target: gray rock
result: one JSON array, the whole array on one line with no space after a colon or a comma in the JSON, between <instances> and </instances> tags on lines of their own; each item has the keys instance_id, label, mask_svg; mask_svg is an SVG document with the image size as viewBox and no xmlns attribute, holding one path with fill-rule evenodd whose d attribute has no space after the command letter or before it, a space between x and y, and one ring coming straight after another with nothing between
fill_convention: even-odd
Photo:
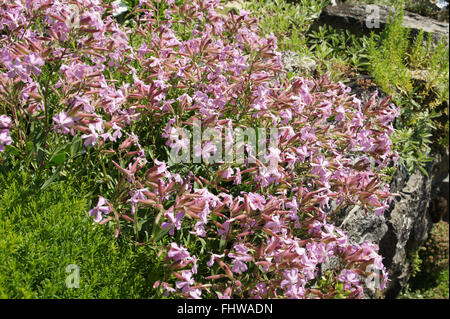
<instances>
[{"instance_id":1,"label":"gray rock","mask_svg":"<svg viewBox=\"0 0 450 319\"><path fill-rule=\"evenodd\" d=\"M398 170L394 176L391 185L391 190L401 195L394 199L389 210L385 214L386 223L388 230L378 243L380 249L380 253L383 257L383 262L389 273L390 281L385 292L385 298L395 298L405 286L410 278L411 268L409 259L412 253L414 253L426 240L433 224L428 213L429 203L431 199L432 183L431 178L427 178L423 173L417 172L412 175L408 175L405 170Z\"/></svg>"},{"instance_id":2,"label":"gray rock","mask_svg":"<svg viewBox=\"0 0 450 319\"><path fill-rule=\"evenodd\" d=\"M357 34L368 34L372 31L378 32L384 28L388 20L390 14L394 11L393 7L379 5L349 4L341 4L334 6L327 6L322 12L317 25L327 24L339 29L347 29ZM404 15L403 26L410 29L415 33L422 29L425 34L431 34L432 38L436 41L440 40L445 36L448 42L449 30L449 24L445 22L441 22L437 20L422 16L405 10ZM375 14L378 19L374 21ZM379 25L374 24L378 21Z\"/></svg>"},{"instance_id":3,"label":"gray rock","mask_svg":"<svg viewBox=\"0 0 450 319\"><path fill-rule=\"evenodd\" d=\"M291 51L282 51L281 54L281 59L283 64L283 68L287 73L291 72L298 75L309 76L313 74L317 67L317 63L311 58L304 56L300 56L297 52Z\"/></svg>"},{"instance_id":4,"label":"gray rock","mask_svg":"<svg viewBox=\"0 0 450 319\"><path fill-rule=\"evenodd\" d=\"M383 263L388 270L389 280L384 294L384 298L395 298L408 281L410 276L410 270L409 257L427 238L433 224L427 211L431 197L432 181L420 172L410 175L403 169L399 168L393 177L391 184L391 191L400 195L392 201L391 206L384 216L377 217L372 214L368 214L357 206L343 210L333 218L334 224L344 230L352 243L359 244L366 240L379 245L379 252L383 257ZM365 291L367 297L372 298L377 297L369 291Z\"/></svg>"}]
</instances>

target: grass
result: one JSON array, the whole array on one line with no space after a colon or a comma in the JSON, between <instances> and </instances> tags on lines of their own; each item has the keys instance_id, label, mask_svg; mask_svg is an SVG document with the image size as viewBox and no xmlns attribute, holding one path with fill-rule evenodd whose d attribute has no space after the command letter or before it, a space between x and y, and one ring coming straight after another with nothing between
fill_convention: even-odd
<instances>
[{"instance_id":1,"label":"grass","mask_svg":"<svg viewBox=\"0 0 450 319\"><path fill-rule=\"evenodd\" d=\"M112 236L113 232L106 227L92 224L92 220L88 215L86 202L70 185L59 182L53 184L42 192L38 185L34 185L33 179L24 173L11 173L6 176L0 174L0 267L0 298L150 298L154 296L153 284L162 271L157 254L151 247L138 247L120 238L116 239ZM66 268L71 264L79 266L79 288L67 288L65 279L74 272L66 272Z\"/></svg>"}]
</instances>

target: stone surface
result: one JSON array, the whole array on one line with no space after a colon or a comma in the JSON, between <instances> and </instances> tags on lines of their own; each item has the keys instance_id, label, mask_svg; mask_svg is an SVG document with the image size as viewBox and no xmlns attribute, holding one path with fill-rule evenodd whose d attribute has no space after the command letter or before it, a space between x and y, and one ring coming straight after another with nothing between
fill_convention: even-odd
<instances>
[{"instance_id":1,"label":"stone surface","mask_svg":"<svg viewBox=\"0 0 450 319\"><path fill-rule=\"evenodd\" d=\"M357 206L341 211L333 220L336 225L345 231L351 242L360 244L366 240L379 245L379 252L383 257L383 262L388 271L389 281L383 297L388 298L395 298L408 281L410 276L410 256L427 238L433 223L428 212L432 189L432 179L419 172L409 176L405 169L399 168L393 177L391 184L391 191L400 194L392 202L389 210L382 217L377 217L372 214L368 214ZM370 292L366 291L368 297L375 298Z\"/></svg>"},{"instance_id":2,"label":"stone surface","mask_svg":"<svg viewBox=\"0 0 450 319\"><path fill-rule=\"evenodd\" d=\"M433 224L441 219L448 220L449 184L449 157L448 153L444 155L436 154L430 156L435 159L425 167L429 178L419 171L411 175L407 173L406 169L399 167L393 177L390 186L393 193L400 194L392 201L391 206L384 216L378 217L366 213L358 207L350 207L343 211L338 216L334 216L334 224L345 231L351 241L358 244L367 240L380 246L379 252L383 257L383 262L387 269L390 279L383 296L374 295L371 291L365 291L367 298L395 298L406 285L410 277L411 268L410 257L426 240ZM378 91L377 102L387 96L374 85L366 85L370 77L362 75L351 80L347 85L351 87L353 92L364 104L371 96L374 91Z\"/></svg>"},{"instance_id":3,"label":"stone surface","mask_svg":"<svg viewBox=\"0 0 450 319\"><path fill-rule=\"evenodd\" d=\"M284 51L280 53L284 71L302 75L312 75L314 71L315 71L317 67L317 63L312 59L308 57L304 56L300 56L297 52L291 51Z\"/></svg>"},{"instance_id":4,"label":"stone surface","mask_svg":"<svg viewBox=\"0 0 450 319\"><path fill-rule=\"evenodd\" d=\"M390 279L385 295L386 298L395 298L407 283L410 277L411 268L410 261L410 257L426 240L433 224L428 213L428 209L432 191L431 182L431 178L427 178L423 173L417 172L412 175L408 175L406 171L398 170L392 181L391 186L392 191L400 194L400 197L394 199L389 210L385 215L386 223L388 230L378 243L380 248L380 253L383 257L383 262L388 270Z\"/></svg>"},{"instance_id":5,"label":"stone surface","mask_svg":"<svg viewBox=\"0 0 450 319\"><path fill-rule=\"evenodd\" d=\"M335 6L328 6L323 10L318 22L319 25L326 24L333 26L334 28L347 29L357 34L363 33L368 34L372 31L376 32L384 28L388 20L390 14L395 9L392 7L377 5L363 5L339 4ZM445 36L448 42L449 30L449 24L413 13L405 11L404 14L403 26L409 28L415 32L423 30L425 34L431 34L433 39L438 40ZM372 20L375 15L379 17L379 25L375 25L376 20Z\"/></svg>"}]
</instances>

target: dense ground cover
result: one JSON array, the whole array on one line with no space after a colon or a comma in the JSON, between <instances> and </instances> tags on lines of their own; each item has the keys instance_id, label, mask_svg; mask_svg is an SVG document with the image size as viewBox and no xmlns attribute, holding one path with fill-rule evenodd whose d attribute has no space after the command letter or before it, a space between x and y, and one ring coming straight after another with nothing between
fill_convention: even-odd
<instances>
[{"instance_id":1,"label":"dense ground cover","mask_svg":"<svg viewBox=\"0 0 450 319\"><path fill-rule=\"evenodd\" d=\"M0 69L1 88L1 170L3 175L2 224L9 237L2 244L8 247L1 274L27 272L29 277L14 276L13 284L4 284L3 297L162 297L215 298L219 297L344 298L361 297L372 281L376 282L375 290L383 290L387 277L375 244L352 245L344 233L329 223L329 216L344 206L359 204L371 214L381 215L392 198L387 184L398 157L391 139L396 134L391 122L401 113L389 100L362 104L336 76L323 69L311 79L283 73L279 49L304 48L326 67L330 62L319 37L289 37L292 33L269 34L284 29L257 10L276 10L281 18L301 26L303 33L326 1L304 1L285 10L261 1L249 3L257 13L218 7L219 1L124 1L121 6L85 0L74 4L45 1L2 3L0 41L2 46ZM258 140L275 142L263 156L253 151L250 137L231 147L226 143L240 135L235 129L277 128L274 139L258 134ZM68 264L80 265L81 290L64 287ZM179 133L195 131L196 123L220 134L196 140ZM219 161L223 145L225 154L244 149L248 160ZM387 48L389 36L364 40L368 48L380 45ZM433 64L436 70L444 69L441 59ZM182 154L194 158L190 161L177 161ZM33 194L29 203L20 200L26 194ZM290 16L294 9L302 8L301 13ZM55 252L44 257L42 250ZM407 161L400 150L400 162ZM16 186L29 183L29 189ZM424 150L420 143L414 150ZM358 59L359 50L351 56Z\"/></svg>"},{"instance_id":2,"label":"dense ground cover","mask_svg":"<svg viewBox=\"0 0 450 319\"><path fill-rule=\"evenodd\" d=\"M93 224L88 215L86 201L81 194L67 183L57 181L42 192L36 179L24 173L13 173L6 175L0 175L0 231L2 235L0 239L0 298L150 298L154 296L151 286L162 271L162 260L157 258L157 252L151 247L139 247L125 241L115 239L110 234L110 229ZM75 285L76 275L74 265L78 267L78 287L69 285Z\"/></svg>"}]
</instances>

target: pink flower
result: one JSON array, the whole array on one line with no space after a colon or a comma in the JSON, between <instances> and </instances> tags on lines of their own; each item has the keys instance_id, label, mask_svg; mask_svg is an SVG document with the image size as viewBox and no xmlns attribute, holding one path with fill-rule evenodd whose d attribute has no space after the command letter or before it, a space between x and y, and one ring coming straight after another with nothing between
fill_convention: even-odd
<instances>
[{"instance_id":1,"label":"pink flower","mask_svg":"<svg viewBox=\"0 0 450 319\"><path fill-rule=\"evenodd\" d=\"M311 171L314 174L320 175L323 171L324 172L329 165L330 164L328 160L323 156L321 155L316 158L316 161L317 163L312 162L310 165L315 168Z\"/></svg>"},{"instance_id":2,"label":"pink flower","mask_svg":"<svg viewBox=\"0 0 450 319\"><path fill-rule=\"evenodd\" d=\"M11 124L12 121L10 117L3 114L3 115L0 116L0 129L3 129L10 128Z\"/></svg>"},{"instance_id":3,"label":"pink flower","mask_svg":"<svg viewBox=\"0 0 450 319\"><path fill-rule=\"evenodd\" d=\"M230 289L229 288L225 288L227 289L222 293L218 291L216 293L218 297L218 299L231 299L230 293Z\"/></svg>"},{"instance_id":4,"label":"pink flower","mask_svg":"<svg viewBox=\"0 0 450 319\"><path fill-rule=\"evenodd\" d=\"M232 271L232 272L237 273L241 273L246 272L248 268L244 261L248 261L252 260L252 257L248 255L248 253L249 249L246 247L242 245L235 245L234 249L236 253L229 253L228 255L229 257L234 259L232 263L233 264Z\"/></svg>"},{"instance_id":5,"label":"pink flower","mask_svg":"<svg viewBox=\"0 0 450 319\"><path fill-rule=\"evenodd\" d=\"M178 244L173 242L173 243L170 244L170 247L167 256L175 261L181 261L186 260L191 257L187 249L181 245L179 247Z\"/></svg>"},{"instance_id":6,"label":"pink flower","mask_svg":"<svg viewBox=\"0 0 450 319\"><path fill-rule=\"evenodd\" d=\"M283 275L284 279L282 280L280 285L285 291L285 295L289 298L302 298L305 294L305 290L301 276L299 270L295 268L284 270Z\"/></svg>"},{"instance_id":7,"label":"pink flower","mask_svg":"<svg viewBox=\"0 0 450 319\"><path fill-rule=\"evenodd\" d=\"M297 284L299 277L299 272L297 268L293 268L293 269L284 271L284 278L281 282L281 287L283 288L291 286Z\"/></svg>"},{"instance_id":8,"label":"pink flower","mask_svg":"<svg viewBox=\"0 0 450 319\"><path fill-rule=\"evenodd\" d=\"M91 133L89 134L84 134L81 136L83 140L84 139L85 139L84 144L84 146L93 146L96 144L97 144L99 136L98 132L102 133L103 131L101 126L102 124L101 120L100 122L97 122L97 124L89 124L89 129Z\"/></svg>"},{"instance_id":9,"label":"pink flower","mask_svg":"<svg viewBox=\"0 0 450 319\"><path fill-rule=\"evenodd\" d=\"M223 226L218 229L218 236L221 236L222 239L225 239L228 234L230 230L230 221L228 220L220 224Z\"/></svg>"},{"instance_id":10,"label":"pink flower","mask_svg":"<svg viewBox=\"0 0 450 319\"><path fill-rule=\"evenodd\" d=\"M232 178L233 174L234 173L232 168L230 167L227 168L227 169L222 172L222 177L226 179L231 178Z\"/></svg>"},{"instance_id":11,"label":"pink flower","mask_svg":"<svg viewBox=\"0 0 450 319\"><path fill-rule=\"evenodd\" d=\"M234 181L233 182L234 185L238 185L242 183L242 178L241 173L239 168L236 168L236 172Z\"/></svg>"},{"instance_id":12,"label":"pink flower","mask_svg":"<svg viewBox=\"0 0 450 319\"><path fill-rule=\"evenodd\" d=\"M199 222L196 222L193 229L195 230L191 231L190 232L190 233L195 235L199 237L204 237L206 236L206 232L204 227L205 223L201 221L197 221Z\"/></svg>"},{"instance_id":13,"label":"pink flower","mask_svg":"<svg viewBox=\"0 0 450 319\"><path fill-rule=\"evenodd\" d=\"M185 293L189 291L191 285L192 286L194 284L194 280L192 277L192 272L188 270L185 270L181 272L181 275L184 280L182 281L177 281L176 286L177 288L182 290Z\"/></svg>"},{"instance_id":14,"label":"pink flower","mask_svg":"<svg viewBox=\"0 0 450 319\"><path fill-rule=\"evenodd\" d=\"M251 293L255 299L262 299L267 297L267 287L265 283L257 283L253 289L252 288Z\"/></svg>"},{"instance_id":15,"label":"pink flower","mask_svg":"<svg viewBox=\"0 0 450 319\"><path fill-rule=\"evenodd\" d=\"M64 112L60 112L60 113L54 116L53 119L56 124L54 127L54 130L59 131L60 131L64 134L68 134L70 131L69 127L73 126L74 124L74 120Z\"/></svg>"},{"instance_id":16,"label":"pink flower","mask_svg":"<svg viewBox=\"0 0 450 319\"><path fill-rule=\"evenodd\" d=\"M8 64L8 77L12 79L16 77L16 76L20 77L23 82L26 82L31 81L30 75L30 71L29 67L25 64L18 58L15 58L12 62Z\"/></svg>"},{"instance_id":17,"label":"pink flower","mask_svg":"<svg viewBox=\"0 0 450 319\"><path fill-rule=\"evenodd\" d=\"M352 286L356 286L360 283L358 274L351 270L344 269L339 275L338 278L338 280L344 283L344 289L349 290L350 290Z\"/></svg>"},{"instance_id":18,"label":"pink flower","mask_svg":"<svg viewBox=\"0 0 450 319\"><path fill-rule=\"evenodd\" d=\"M136 212L136 208L139 201L140 200L144 200L148 198L143 194L149 190L146 188L143 189L140 189L131 191L132 196L131 197L130 202L131 200L131 214L135 214Z\"/></svg>"},{"instance_id":19,"label":"pink flower","mask_svg":"<svg viewBox=\"0 0 450 319\"><path fill-rule=\"evenodd\" d=\"M389 209L390 205L386 204L384 205L383 205L374 209L374 214L377 216L382 216L387 209Z\"/></svg>"},{"instance_id":20,"label":"pink flower","mask_svg":"<svg viewBox=\"0 0 450 319\"><path fill-rule=\"evenodd\" d=\"M224 254L211 254L210 260L206 263L208 267L212 267L214 263L216 257L217 258L222 258L226 255Z\"/></svg>"},{"instance_id":21,"label":"pink flower","mask_svg":"<svg viewBox=\"0 0 450 319\"><path fill-rule=\"evenodd\" d=\"M190 289L189 294L190 297L194 299L201 299L201 295L202 293L200 288L196 288L194 289Z\"/></svg>"},{"instance_id":22,"label":"pink flower","mask_svg":"<svg viewBox=\"0 0 450 319\"><path fill-rule=\"evenodd\" d=\"M270 154L266 155L266 161L268 161L270 166L272 167L276 167L281 160L280 154L281 156L281 150L275 147L269 147L269 153Z\"/></svg>"},{"instance_id":23,"label":"pink flower","mask_svg":"<svg viewBox=\"0 0 450 319\"><path fill-rule=\"evenodd\" d=\"M0 131L0 152L4 151L5 149L4 145L9 145L12 143L12 139L11 139L9 130L3 129L1 130Z\"/></svg>"},{"instance_id":24,"label":"pink flower","mask_svg":"<svg viewBox=\"0 0 450 319\"><path fill-rule=\"evenodd\" d=\"M25 57L24 61L28 64L31 69L36 76L39 76L41 72L41 69L38 67L42 67L45 63L45 61L43 59L33 52L31 53Z\"/></svg>"},{"instance_id":25,"label":"pink flower","mask_svg":"<svg viewBox=\"0 0 450 319\"><path fill-rule=\"evenodd\" d=\"M247 200L249 205L252 210L256 210L259 209L260 211L264 210L264 205L266 202L265 197L256 193L248 193L247 196Z\"/></svg>"},{"instance_id":26,"label":"pink flower","mask_svg":"<svg viewBox=\"0 0 450 319\"><path fill-rule=\"evenodd\" d=\"M171 292L175 297L200 298L204 289L220 298L266 297L296 298L317 297L305 289L321 286L322 292L335 286L335 282L322 287L319 269L329 257L350 269L338 274L353 297L360 293L366 266L372 266L385 285L386 273L376 246L369 243L358 245L351 242L343 231L328 223L332 202L342 208L361 201L376 215L382 214L390 202L390 194L380 170L396 159L390 138L394 129L391 123L400 112L395 106L372 101L369 109L352 95L350 88L341 83L334 84L327 73L318 79L286 78L282 71L281 57L274 34L262 37L256 22L246 11L225 16L215 10L221 6L220 0L162 1L164 19L156 19L158 13L148 7L152 1L139 0L136 22L132 27L117 22L112 15L130 9L116 1L108 9L98 0L60 1L2 1L0 13L0 69L0 94L6 100L8 115L14 107L29 113L32 121L40 120L44 110L44 93L51 89L51 105L64 107L54 114L51 135L80 132L85 146L97 146L92 155L113 164L119 171L118 182L99 187L117 195L116 201L136 215L144 199L150 214L163 210L162 228L168 233L156 246L174 235L197 254L209 247L225 254L210 254L199 259L180 244L173 242L167 247L166 266L171 265L166 282L157 282L166 295ZM216 138L204 140L193 152L207 162L216 161L225 141L225 154L235 154L234 129L259 126L278 128L277 145L271 144L266 156L255 163L249 160L240 165L218 162L213 165L170 165L156 158L170 158L168 153L190 150L190 137L176 129L196 125L199 119L203 128L228 129ZM23 127L6 115L0 115L0 151L22 134L16 130ZM88 213L99 223L113 208L104 197L99 197L97 206ZM38 80L46 66L57 71L46 89ZM246 154L253 160L258 151L248 135L244 146ZM368 191L367 186L373 180L379 181ZM74 39L76 49L65 40ZM132 33L144 35L135 41ZM235 280L225 280L224 275L233 276Z\"/></svg>"},{"instance_id":27,"label":"pink flower","mask_svg":"<svg viewBox=\"0 0 450 319\"><path fill-rule=\"evenodd\" d=\"M99 222L103 219L102 214L109 214L111 209L108 202L104 197L100 196L97 204L96 207L91 210L90 211L90 216L93 217L94 217L94 221L98 223Z\"/></svg>"},{"instance_id":28,"label":"pink flower","mask_svg":"<svg viewBox=\"0 0 450 319\"><path fill-rule=\"evenodd\" d=\"M217 152L217 147L214 143L207 141L203 146L199 145L195 145L194 148L194 153L195 157L201 157L204 162L208 163L211 161L211 157Z\"/></svg>"},{"instance_id":29,"label":"pink flower","mask_svg":"<svg viewBox=\"0 0 450 319\"><path fill-rule=\"evenodd\" d=\"M190 140L189 133L185 130L183 128L179 128L171 127L167 143L167 145L171 148L171 152L178 155L180 151L186 150L190 151Z\"/></svg>"},{"instance_id":30,"label":"pink flower","mask_svg":"<svg viewBox=\"0 0 450 319\"><path fill-rule=\"evenodd\" d=\"M174 217L173 207L171 207L171 209L167 211L164 215L169 221L168 222L164 222L160 225L162 229L170 228L169 234L174 236L174 229L180 230L181 228L182 220L185 215L186 214L182 211L178 212Z\"/></svg>"},{"instance_id":31,"label":"pink flower","mask_svg":"<svg viewBox=\"0 0 450 319\"><path fill-rule=\"evenodd\" d=\"M284 220L280 220L280 217L276 215L273 215L272 217L272 221L267 222L265 226L266 228L270 229L275 233L279 233L284 226Z\"/></svg>"},{"instance_id":32,"label":"pink flower","mask_svg":"<svg viewBox=\"0 0 450 319\"><path fill-rule=\"evenodd\" d=\"M242 273L246 271L247 271L248 268L246 264L240 260L239 259L235 259L232 263L233 264L232 268L232 272L237 273Z\"/></svg>"}]
</instances>

